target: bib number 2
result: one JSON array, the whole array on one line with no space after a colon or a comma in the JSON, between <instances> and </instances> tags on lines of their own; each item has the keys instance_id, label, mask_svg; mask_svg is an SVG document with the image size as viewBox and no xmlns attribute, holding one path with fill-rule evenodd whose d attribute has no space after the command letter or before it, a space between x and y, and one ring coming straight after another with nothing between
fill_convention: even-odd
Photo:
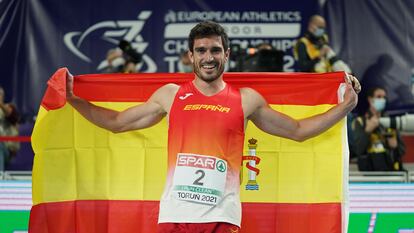
<instances>
[{"instance_id":1,"label":"bib number 2","mask_svg":"<svg viewBox=\"0 0 414 233\"><path fill-rule=\"evenodd\" d=\"M220 201L225 190L225 186L227 173L227 161L215 157L202 155L180 153L177 157L177 161L173 181L173 193L175 197L180 200L212 205L216 205Z\"/></svg>"},{"instance_id":2,"label":"bib number 2","mask_svg":"<svg viewBox=\"0 0 414 233\"><path fill-rule=\"evenodd\" d=\"M193 183L193 185L196 185L203 186L203 182L200 181L204 178L205 174L206 173L202 170L198 170L194 173L199 174L200 174L200 177L196 179Z\"/></svg>"}]
</instances>

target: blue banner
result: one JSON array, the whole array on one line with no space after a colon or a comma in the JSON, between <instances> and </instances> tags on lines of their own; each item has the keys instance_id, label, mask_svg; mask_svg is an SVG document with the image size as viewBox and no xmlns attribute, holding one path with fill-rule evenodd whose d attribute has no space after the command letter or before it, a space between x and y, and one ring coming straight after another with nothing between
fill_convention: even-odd
<instances>
[{"instance_id":1,"label":"blue banner","mask_svg":"<svg viewBox=\"0 0 414 233\"><path fill-rule=\"evenodd\" d=\"M401 111L414 112L414 27L411 26L414 19L414 1L390 1L372 0L368 1L342 0L328 0L323 7L323 11L328 23L328 28L331 41L333 48L339 55L343 59L348 63L361 82L363 88L360 97L360 102L357 106L361 112L367 108L367 104L364 98L367 90L371 87L378 86L384 87L387 91L388 109L401 109Z\"/></svg>"},{"instance_id":2,"label":"blue banner","mask_svg":"<svg viewBox=\"0 0 414 233\"><path fill-rule=\"evenodd\" d=\"M414 60L413 29L410 25L413 20L414 4L410 1L348 1L342 0L310 1L302 0L275 2L263 0L249 1L205 1L176 0L172 1L150 0L133 1L127 0L58 1L48 0L0 0L0 59L1 85L6 89L6 101L14 101L21 112L30 116L35 115L48 78L59 67L67 66L73 74L98 73L105 72L107 52L117 47L121 40L129 41L134 49L143 55L141 61L138 65L139 72L177 72L180 54L187 49L187 37L190 29L198 22L205 20L212 20L220 23L227 29L232 45L239 45L241 49L253 47L263 42L270 43L274 48L284 52L283 61L283 71L290 72L295 70L295 61L292 55L292 48L295 42L307 29L307 21L311 15L322 12L327 20L327 27L332 47L343 61L349 64L355 75L362 80L364 90L369 86L379 82L389 90L389 102L395 106L414 104L412 78L414 82ZM228 70L236 65L229 63ZM368 34L368 28L375 31Z\"/></svg>"},{"instance_id":3,"label":"blue banner","mask_svg":"<svg viewBox=\"0 0 414 233\"><path fill-rule=\"evenodd\" d=\"M6 16L0 19L0 43L2 75L2 85L24 113L35 114L48 78L58 67L67 66L73 74L96 73L104 72L107 63L106 57L109 50L117 47L120 40L130 41L132 47L142 54L142 61L138 65L139 72L177 72L178 68L179 55L187 49L187 37L191 28L198 22L205 20L211 20L221 23L227 30L233 45L238 44L242 49L254 46L266 41L277 49L285 52L283 63L284 71L294 71L294 59L292 55L292 46L295 41L306 29L305 24L310 15L316 13L318 6L317 1L282 2L277 4L270 1L260 0L254 2L248 1L192 1L184 0L168 1L154 0L134 1L120 0L115 2L107 0L95 1L10 0L1 0L0 5L1 15Z\"/></svg>"}]
</instances>

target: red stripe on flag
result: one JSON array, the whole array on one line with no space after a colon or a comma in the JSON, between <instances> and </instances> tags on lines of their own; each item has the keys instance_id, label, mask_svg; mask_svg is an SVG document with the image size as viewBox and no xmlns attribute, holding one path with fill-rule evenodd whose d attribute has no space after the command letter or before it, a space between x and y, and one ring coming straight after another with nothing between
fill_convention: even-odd
<instances>
[{"instance_id":1,"label":"red stripe on flag","mask_svg":"<svg viewBox=\"0 0 414 233\"><path fill-rule=\"evenodd\" d=\"M72 201L40 204L32 207L30 215L29 228L29 233L66 233L70 232L77 233L121 233L125 232L144 233L149 233L156 232L157 221L158 217L158 201L128 201L90 200L81 200L77 201Z\"/></svg>"},{"instance_id":2,"label":"red stripe on flag","mask_svg":"<svg viewBox=\"0 0 414 233\"><path fill-rule=\"evenodd\" d=\"M51 110L60 108L64 106L66 102L66 79L67 69L65 68L61 68L53 74L53 75L47 82L48 86L42 100L41 105L47 110Z\"/></svg>"},{"instance_id":3,"label":"red stripe on flag","mask_svg":"<svg viewBox=\"0 0 414 233\"><path fill-rule=\"evenodd\" d=\"M103 200L80 200L78 201L72 201L52 203L44 203L34 206L31 211L29 227L31 233L41 233L48 232L59 233L76 232L101 233L99 232L112 233L132 232L137 233L155 233L156 229L158 214L159 201L125 201ZM255 232L266 233L280 233L289 232L312 233L340 233L341 229L341 206L339 203L325 204L287 204L265 203L243 203L243 209L242 232L247 233Z\"/></svg>"},{"instance_id":4,"label":"red stripe on flag","mask_svg":"<svg viewBox=\"0 0 414 233\"><path fill-rule=\"evenodd\" d=\"M228 83L236 87L251 87L263 95L270 104L312 105L327 104L336 104L338 99L336 91L341 83L344 82L344 72L337 72L335 73L320 74L306 73L225 73L224 80ZM135 102L143 102L147 100L156 89L168 83L182 84L195 78L193 74L149 73L144 74L115 74L83 75L77 76L75 80L74 91L77 95L91 101Z\"/></svg>"},{"instance_id":5,"label":"red stripe on flag","mask_svg":"<svg viewBox=\"0 0 414 233\"><path fill-rule=\"evenodd\" d=\"M344 72L335 72L322 74L310 73L224 73L224 80L228 83L236 87L251 87L263 95L270 104L309 105L332 104L337 104L338 99L336 91L340 84L344 82ZM79 96L90 101L115 102L143 102L147 100L155 90L168 83L172 83L181 84L194 79L194 74L172 73L142 73L138 74L102 74L80 75L75 77L74 82L74 93ZM59 69L48 82L48 88L42 101L42 106L48 110L60 108L66 103L66 69Z\"/></svg>"}]
</instances>

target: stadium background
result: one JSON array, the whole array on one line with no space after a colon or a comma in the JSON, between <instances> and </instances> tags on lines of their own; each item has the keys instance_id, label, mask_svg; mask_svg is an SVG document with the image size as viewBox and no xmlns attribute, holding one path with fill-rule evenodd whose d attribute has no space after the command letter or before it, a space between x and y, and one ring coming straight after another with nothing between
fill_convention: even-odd
<instances>
[{"instance_id":1,"label":"stadium background","mask_svg":"<svg viewBox=\"0 0 414 233\"><path fill-rule=\"evenodd\" d=\"M6 101L13 101L27 120L33 119L36 114L49 77L59 67L66 66L75 74L96 73L100 72L98 68L105 58L107 50L116 46L118 40L125 39L131 41L138 51L144 54L144 61L141 68L142 72L176 72L179 54L187 48L186 39L189 28L200 20L214 20L228 27L232 44L239 44L243 47L252 47L264 41L271 43L274 47L285 52L284 63L284 70L288 72L296 71L291 47L295 41L306 29L306 24L309 16L319 13L327 19L329 37L333 48L343 60L348 63L358 78L363 82L364 75L369 68L375 66L382 55L388 55L393 59L389 69L380 73L383 84L389 92L390 109L400 112L412 112L414 108L413 86L414 74L414 30L411 25L414 19L414 2L400 0L394 1L320 0L308 1L302 0L275 2L262 0L254 1L210 1L200 0L196 1L182 0L171 1L151 0L134 1L120 0L115 2L107 0L95 1L9 0L0 0L0 84L6 89ZM27 208L23 207L24 212L12 211L0 211L0 231L24 230L27 223ZM0 188L12 188L15 192L17 187L23 186L22 198L29 204L27 189L31 183L5 181L0 184ZM395 222L414 222L412 215L406 213L390 217ZM413 136L407 136L408 148L406 162L413 162ZM369 223L372 213L350 216L360 220L362 225ZM413 224L401 227L409 229L414 228ZM13 221L21 221L14 225Z\"/></svg>"}]
</instances>

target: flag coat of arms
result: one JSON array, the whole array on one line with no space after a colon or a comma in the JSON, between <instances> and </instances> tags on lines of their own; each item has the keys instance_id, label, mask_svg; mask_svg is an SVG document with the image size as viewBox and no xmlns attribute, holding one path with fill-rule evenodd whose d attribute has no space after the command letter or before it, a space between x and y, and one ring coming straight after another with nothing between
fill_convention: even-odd
<instances>
[{"instance_id":1,"label":"flag coat of arms","mask_svg":"<svg viewBox=\"0 0 414 233\"><path fill-rule=\"evenodd\" d=\"M96 126L86 120L66 102L66 69L60 69L51 78L40 107L32 137L32 144L35 154L33 173L33 205L30 216L29 233L105 233L136 232L149 233L156 232L159 200L161 196L166 175L167 161L167 123L165 119L156 125L146 129L116 134ZM251 161L245 161L241 169L242 231L268 233L345 233L347 225L348 144L345 118L320 135L302 142L298 142L266 134L249 122L245 135L245 158ZM345 72L321 74L293 73L224 73L224 81L236 87L251 87L263 95L271 107L296 119L300 119L325 112L340 102L344 86ZM145 102L155 90L167 83L181 84L194 79L193 74L174 74L155 73L151 74L115 74L81 75L75 77L74 94L97 105L117 110L121 110Z\"/></svg>"}]
</instances>

